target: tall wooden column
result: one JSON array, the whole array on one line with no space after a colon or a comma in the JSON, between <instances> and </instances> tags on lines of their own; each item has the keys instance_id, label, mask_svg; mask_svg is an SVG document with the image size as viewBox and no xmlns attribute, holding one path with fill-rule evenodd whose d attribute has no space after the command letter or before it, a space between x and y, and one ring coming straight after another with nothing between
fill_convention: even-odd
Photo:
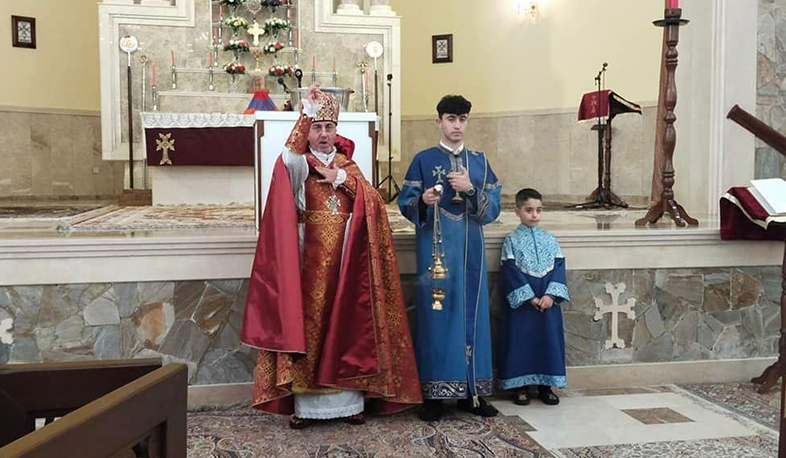
<instances>
[{"instance_id":1,"label":"tall wooden column","mask_svg":"<svg viewBox=\"0 0 786 458\"><path fill-rule=\"evenodd\" d=\"M673 156L676 143L676 130L674 126L676 119L674 112L677 101L677 92L675 75L678 62L677 46L679 39L679 28L689 22L681 18L681 8L665 9L665 19L653 22L656 26L665 27L666 35L666 43L665 60L667 84L665 102L664 129L662 133L665 159L662 171L662 180L663 190L659 201L653 205L645 216L634 223L638 228L649 224L654 224L667 212L678 227L693 226L698 226L698 221L688 215L684 208L675 201L673 189L675 172L673 162Z\"/></svg>"}]
</instances>

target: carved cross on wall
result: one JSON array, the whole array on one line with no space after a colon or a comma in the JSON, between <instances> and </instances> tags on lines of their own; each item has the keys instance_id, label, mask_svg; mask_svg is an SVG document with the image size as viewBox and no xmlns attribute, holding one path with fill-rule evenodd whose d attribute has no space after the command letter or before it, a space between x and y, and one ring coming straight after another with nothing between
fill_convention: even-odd
<instances>
[{"instance_id":1,"label":"carved cross on wall","mask_svg":"<svg viewBox=\"0 0 786 458\"><path fill-rule=\"evenodd\" d=\"M605 341L605 349L610 349L614 347L622 349L626 346L624 340L619 338L619 313L625 313L630 320L635 319L635 312L633 308L636 302L634 298L629 298L624 305L619 305L619 297L626 290L626 285L622 283L614 285L608 281L605 286L606 292L611 296L612 300L611 306L604 304L603 300L598 298L594 298L596 310L594 317L594 321L599 321L607 313L611 313L611 339Z\"/></svg>"},{"instance_id":2,"label":"carved cross on wall","mask_svg":"<svg viewBox=\"0 0 786 458\"><path fill-rule=\"evenodd\" d=\"M253 37L253 46L258 47L260 44L259 37L265 33L265 31L255 19L251 25L246 32Z\"/></svg>"}]
</instances>

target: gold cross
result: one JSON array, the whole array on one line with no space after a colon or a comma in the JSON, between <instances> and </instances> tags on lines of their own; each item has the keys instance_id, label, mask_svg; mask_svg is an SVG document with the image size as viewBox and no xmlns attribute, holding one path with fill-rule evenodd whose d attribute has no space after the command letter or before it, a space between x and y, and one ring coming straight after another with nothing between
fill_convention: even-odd
<instances>
[{"instance_id":1,"label":"gold cross","mask_svg":"<svg viewBox=\"0 0 786 458\"><path fill-rule=\"evenodd\" d=\"M247 33L253 36L253 46L257 47L260 45L259 38L260 36L265 34L265 31L255 19L250 27L248 28Z\"/></svg>"},{"instance_id":2,"label":"gold cross","mask_svg":"<svg viewBox=\"0 0 786 458\"><path fill-rule=\"evenodd\" d=\"M159 139L156 139L157 146L156 151L162 151L163 155L159 165L163 165L167 164L172 165L168 152L170 150L174 151L175 149L174 142L175 144L175 139L171 139L171 133L166 134L158 133Z\"/></svg>"},{"instance_id":3,"label":"gold cross","mask_svg":"<svg viewBox=\"0 0 786 458\"><path fill-rule=\"evenodd\" d=\"M442 166L436 166L433 170L432 175L436 177L437 177L436 182L439 183L443 183L443 178L446 174L446 173Z\"/></svg>"},{"instance_id":4,"label":"gold cross","mask_svg":"<svg viewBox=\"0 0 786 458\"><path fill-rule=\"evenodd\" d=\"M331 194L328 199L326 204L328 209L330 210L332 214L339 214L338 209L341 205L341 203L337 197L338 196L332 195Z\"/></svg>"}]
</instances>

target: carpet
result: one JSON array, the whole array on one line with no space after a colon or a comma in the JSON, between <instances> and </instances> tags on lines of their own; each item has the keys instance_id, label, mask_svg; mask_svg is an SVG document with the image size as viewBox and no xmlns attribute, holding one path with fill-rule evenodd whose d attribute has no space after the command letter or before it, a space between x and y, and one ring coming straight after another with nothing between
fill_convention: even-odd
<instances>
[{"instance_id":1,"label":"carpet","mask_svg":"<svg viewBox=\"0 0 786 458\"><path fill-rule=\"evenodd\" d=\"M254 206L152 206L150 207L122 207L108 213L73 224L62 230L69 231L99 231L104 232L150 230L195 229L230 228L254 229Z\"/></svg>"},{"instance_id":2,"label":"carpet","mask_svg":"<svg viewBox=\"0 0 786 458\"><path fill-rule=\"evenodd\" d=\"M188 458L240 458L287 457L340 458L445 457L503 458L508 457L542 458L553 457L526 434L531 429L522 419L500 416L486 420L467 414L448 411L442 421L431 424L419 421L413 411L391 416L369 416L366 425L354 426L338 421L318 423L305 430L295 431L288 428L288 417L262 413L249 408L235 410L196 412L188 414Z\"/></svg>"}]
</instances>

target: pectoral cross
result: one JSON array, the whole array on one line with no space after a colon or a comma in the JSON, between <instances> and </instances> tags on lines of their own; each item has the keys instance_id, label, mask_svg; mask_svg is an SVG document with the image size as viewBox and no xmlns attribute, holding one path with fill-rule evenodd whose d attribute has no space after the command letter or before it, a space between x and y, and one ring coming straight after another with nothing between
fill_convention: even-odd
<instances>
[{"instance_id":1,"label":"pectoral cross","mask_svg":"<svg viewBox=\"0 0 786 458\"><path fill-rule=\"evenodd\" d=\"M248 28L247 33L253 36L253 46L257 47L260 45L259 38L262 35L264 35L265 31L255 19L251 25L252 26Z\"/></svg>"},{"instance_id":2,"label":"pectoral cross","mask_svg":"<svg viewBox=\"0 0 786 458\"><path fill-rule=\"evenodd\" d=\"M174 144L175 140L171 138L171 133L168 133L165 135L159 132L158 136L160 137L156 140L157 146L156 151L162 151L163 153L162 158L159 165L167 165L165 164L173 165L169 157L169 150L175 151Z\"/></svg>"},{"instance_id":3,"label":"pectoral cross","mask_svg":"<svg viewBox=\"0 0 786 458\"><path fill-rule=\"evenodd\" d=\"M443 178L446 174L446 173L442 166L437 166L432 170L432 175L436 177L436 182L439 183L443 183Z\"/></svg>"},{"instance_id":4,"label":"pectoral cross","mask_svg":"<svg viewBox=\"0 0 786 458\"><path fill-rule=\"evenodd\" d=\"M341 203L336 195L332 195L330 196L329 196L326 204L327 208L331 211L332 214L339 214L338 209L341 205Z\"/></svg>"}]
</instances>

